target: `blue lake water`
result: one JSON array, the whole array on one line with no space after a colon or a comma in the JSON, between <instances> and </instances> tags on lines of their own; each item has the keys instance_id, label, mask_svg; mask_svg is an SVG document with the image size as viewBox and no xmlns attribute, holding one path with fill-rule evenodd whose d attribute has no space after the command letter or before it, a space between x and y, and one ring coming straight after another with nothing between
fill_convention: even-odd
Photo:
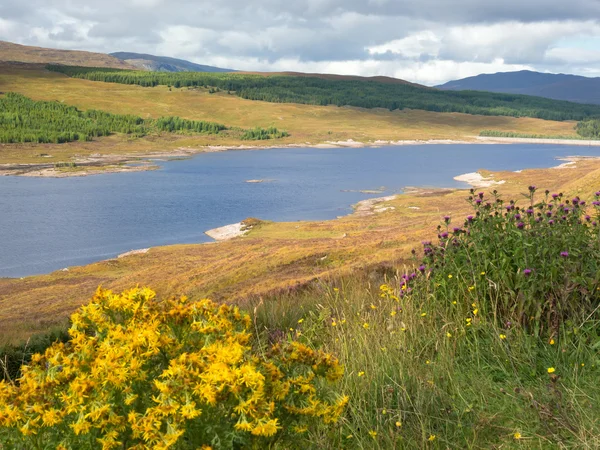
<instances>
[{"instance_id":1,"label":"blue lake water","mask_svg":"<svg viewBox=\"0 0 600 450\"><path fill-rule=\"evenodd\" d=\"M600 147L544 145L424 145L371 148L246 150L201 154L191 159L160 163L160 171L97 175L87 177L54 179L48 178L0 177L0 277L18 277L42 273L110 258L129 250L168 244L205 242L211 240L203 232L213 228L240 221L248 217L279 221L314 220L331 219L351 212L351 205L363 199L401 192L407 186L469 187L452 179L457 175L482 169L509 170L555 166L557 157L573 155L600 156ZM349 191L375 189L386 186L385 193L372 195ZM245 183L250 179L267 179L273 181L262 183Z\"/></svg>"}]
</instances>

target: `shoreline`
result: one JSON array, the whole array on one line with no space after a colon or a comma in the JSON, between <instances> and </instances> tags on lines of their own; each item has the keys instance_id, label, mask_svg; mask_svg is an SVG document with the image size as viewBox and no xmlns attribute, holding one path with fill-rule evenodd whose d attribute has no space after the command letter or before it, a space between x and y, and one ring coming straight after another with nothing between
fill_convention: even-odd
<instances>
[{"instance_id":1,"label":"shoreline","mask_svg":"<svg viewBox=\"0 0 600 450\"><path fill-rule=\"evenodd\" d=\"M158 162L176 159L187 159L202 153L242 150L256 150L298 148L331 149L336 148L376 148L386 146L430 145L511 144L539 144L585 146L600 146L599 140L510 138L473 136L461 140L443 139L415 140L379 140L368 142L362 142L351 139L344 141L328 141L317 144L308 143L259 146L248 145L228 146L181 147L174 150L126 155L97 155L80 158L75 158L67 164L72 163L73 167L57 167L55 163L44 163L0 164L0 176L19 176L49 178L55 178L78 177L111 173L122 173L147 171L160 169Z\"/></svg>"}]
</instances>

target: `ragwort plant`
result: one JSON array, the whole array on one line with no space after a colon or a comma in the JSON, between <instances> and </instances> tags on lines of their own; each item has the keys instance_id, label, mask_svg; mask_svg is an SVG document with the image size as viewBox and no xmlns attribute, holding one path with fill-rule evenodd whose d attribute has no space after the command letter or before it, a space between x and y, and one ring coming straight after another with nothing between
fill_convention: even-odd
<instances>
[{"instance_id":1,"label":"ragwort plant","mask_svg":"<svg viewBox=\"0 0 600 450\"><path fill-rule=\"evenodd\" d=\"M129 448L133 449L264 448L275 442L288 442L290 447L296 436L305 432L316 423L335 424L349 399L338 394L329 385L342 377L343 369L332 355L312 349L298 342L286 341L259 351L252 347L251 320L236 307L215 304L209 300L189 301L185 298L157 302L153 290L137 288L118 294L99 289L91 302L71 316L70 342L54 344L43 353L34 355L30 364L22 367L22 375L15 383L0 381L0 448L21 449L96 449Z\"/></svg>"}]
</instances>

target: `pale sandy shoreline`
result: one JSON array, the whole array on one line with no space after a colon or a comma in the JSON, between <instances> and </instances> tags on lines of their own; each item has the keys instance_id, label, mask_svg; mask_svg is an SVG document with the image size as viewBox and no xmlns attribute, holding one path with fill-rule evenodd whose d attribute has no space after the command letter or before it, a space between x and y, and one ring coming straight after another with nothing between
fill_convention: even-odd
<instances>
[{"instance_id":1,"label":"pale sandy shoreline","mask_svg":"<svg viewBox=\"0 0 600 450\"><path fill-rule=\"evenodd\" d=\"M237 150L255 150L285 148L313 148L318 149L341 148L373 148L385 146L430 145L483 144L515 144L520 143L583 146L600 146L600 140L568 140L488 137L474 136L464 140L437 139L425 140L379 140L368 142L361 142L350 139L345 141L328 141L318 144L307 143L264 146L241 145L237 146L221 146L183 147L170 151L154 152L130 155L95 155L91 157L75 158L71 162L75 165L77 170L67 170L57 167L52 163L14 164L0 164L0 176L52 177L56 178L85 176L108 173L119 173L145 171L158 169L157 162L181 158L189 158L201 153ZM88 168L97 168L89 171Z\"/></svg>"}]
</instances>

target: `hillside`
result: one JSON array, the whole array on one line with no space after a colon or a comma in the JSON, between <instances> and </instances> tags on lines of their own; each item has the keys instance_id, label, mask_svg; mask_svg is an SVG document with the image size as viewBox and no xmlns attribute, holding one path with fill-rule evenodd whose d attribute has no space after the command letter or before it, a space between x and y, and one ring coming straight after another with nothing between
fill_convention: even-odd
<instances>
[{"instance_id":1,"label":"hillside","mask_svg":"<svg viewBox=\"0 0 600 450\"><path fill-rule=\"evenodd\" d=\"M575 75L542 73L530 71L517 71L492 74L483 74L449 82L436 87L440 89L456 91L467 90L484 91L502 93L532 95L552 99L591 104L600 104L600 78L591 78Z\"/></svg>"},{"instance_id":2,"label":"hillside","mask_svg":"<svg viewBox=\"0 0 600 450\"><path fill-rule=\"evenodd\" d=\"M128 52L116 52L108 54L110 55L138 68L138 69L162 72L233 72L234 70L199 64L184 60L175 58Z\"/></svg>"},{"instance_id":3,"label":"hillside","mask_svg":"<svg viewBox=\"0 0 600 450\"><path fill-rule=\"evenodd\" d=\"M408 109L441 112L457 112L476 115L530 117L551 120L580 120L592 117L600 117L600 106L553 100L531 96L470 91L466 92L436 90L415 85L386 83L361 79L329 79L306 76L264 76L252 74L228 73L174 73L131 71L58 66L49 65L48 69L73 77L94 81L138 85L145 87L165 86L179 88L196 88L201 87L222 90L246 99L280 103L294 103L320 105L352 106L369 109L384 108L391 111Z\"/></svg>"},{"instance_id":4,"label":"hillside","mask_svg":"<svg viewBox=\"0 0 600 450\"><path fill-rule=\"evenodd\" d=\"M4 41L0 41L0 61L9 61L31 63L46 63L106 68L127 69L134 69L136 66L131 65L117 58L106 54L83 51L53 49L22 45Z\"/></svg>"},{"instance_id":5,"label":"hillside","mask_svg":"<svg viewBox=\"0 0 600 450\"><path fill-rule=\"evenodd\" d=\"M426 86L400 79L384 76L374 76L368 77L353 75L326 74L322 73L309 73L286 71L284 72L240 72L240 74L258 75L266 77L275 76L288 76L297 77L318 78L327 80L348 81L369 81L386 84L395 84L408 85L428 89Z\"/></svg>"}]
</instances>

